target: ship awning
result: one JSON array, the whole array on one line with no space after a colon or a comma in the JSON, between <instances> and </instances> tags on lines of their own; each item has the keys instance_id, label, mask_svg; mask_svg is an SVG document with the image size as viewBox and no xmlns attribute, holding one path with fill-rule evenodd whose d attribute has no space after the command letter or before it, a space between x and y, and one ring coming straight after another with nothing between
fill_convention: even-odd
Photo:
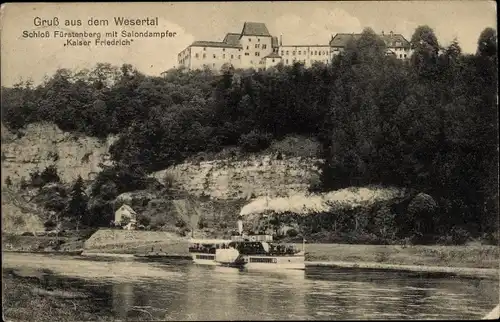
<instances>
[{"instance_id":1,"label":"ship awning","mask_svg":"<svg viewBox=\"0 0 500 322\"><path fill-rule=\"evenodd\" d=\"M194 244L217 244L230 243L231 241L232 240L218 239L191 239L190 238L189 243Z\"/></svg>"}]
</instances>

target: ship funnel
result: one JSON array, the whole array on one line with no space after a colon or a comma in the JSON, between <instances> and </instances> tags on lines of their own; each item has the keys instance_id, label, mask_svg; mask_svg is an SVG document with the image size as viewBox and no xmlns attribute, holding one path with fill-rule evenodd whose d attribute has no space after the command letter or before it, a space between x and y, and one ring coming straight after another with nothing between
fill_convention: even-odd
<instances>
[{"instance_id":1,"label":"ship funnel","mask_svg":"<svg viewBox=\"0 0 500 322\"><path fill-rule=\"evenodd\" d=\"M238 231L241 237L243 230L243 224L242 219L239 219L237 223L238 225Z\"/></svg>"}]
</instances>

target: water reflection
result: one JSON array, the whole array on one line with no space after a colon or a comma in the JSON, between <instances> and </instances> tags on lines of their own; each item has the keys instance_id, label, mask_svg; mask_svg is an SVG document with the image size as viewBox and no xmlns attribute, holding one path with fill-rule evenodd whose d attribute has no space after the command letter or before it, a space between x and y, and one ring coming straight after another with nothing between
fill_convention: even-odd
<instances>
[{"instance_id":1,"label":"water reflection","mask_svg":"<svg viewBox=\"0 0 500 322\"><path fill-rule=\"evenodd\" d=\"M62 259L45 259L39 263L34 259L24 259L16 264L10 257L5 263L12 265L32 266L41 269L50 269L57 274L50 277L70 289L69 276L77 277L92 292L97 312L111 311L116 320L142 320L146 319L169 320L261 320L345 319L463 319L480 318L498 303L498 281L474 279L413 277L398 273L344 270L327 268L309 268L305 271L270 272L246 271L230 268L208 266L167 264L163 263L134 263L94 262L86 260Z\"/></svg>"}]
</instances>

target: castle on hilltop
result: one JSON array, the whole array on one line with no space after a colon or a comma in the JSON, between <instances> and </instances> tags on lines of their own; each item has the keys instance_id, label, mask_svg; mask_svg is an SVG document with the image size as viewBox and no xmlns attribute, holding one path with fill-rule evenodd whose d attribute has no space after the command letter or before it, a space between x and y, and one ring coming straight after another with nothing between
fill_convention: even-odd
<instances>
[{"instance_id":1,"label":"castle on hilltop","mask_svg":"<svg viewBox=\"0 0 500 322\"><path fill-rule=\"evenodd\" d=\"M285 65L292 65L296 62L300 62L309 67L316 62L329 63L334 56L342 51L350 40L359 38L361 34L351 34L339 33L331 37L329 44L309 45L282 45L282 37L272 36L264 23L252 22L245 22L241 33L228 33L221 42L215 41L196 41L178 54L178 64L189 69L199 69L208 68L214 70L220 70L223 65L229 63L235 68L253 68L257 70L263 70L281 63ZM399 59L408 59L411 55L410 43L400 34L395 34L391 31L388 35L383 33L379 36L386 43L388 55L393 55Z\"/></svg>"}]
</instances>

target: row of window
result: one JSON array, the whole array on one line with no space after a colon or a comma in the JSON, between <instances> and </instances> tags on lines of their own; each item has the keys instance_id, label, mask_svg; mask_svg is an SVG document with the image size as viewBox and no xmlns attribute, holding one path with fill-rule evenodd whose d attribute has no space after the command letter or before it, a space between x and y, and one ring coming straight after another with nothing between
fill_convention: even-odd
<instances>
[{"instance_id":1,"label":"row of window","mask_svg":"<svg viewBox=\"0 0 500 322\"><path fill-rule=\"evenodd\" d=\"M326 55L330 52L326 51L311 51L311 55ZM282 50L281 53L282 56L287 55L289 55L289 51L288 50L286 51ZM298 55L302 55L302 51L298 51ZM307 51L303 51L303 55L307 55ZM295 55L296 53L296 51L292 51L292 55Z\"/></svg>"},{"instance_id":2,"label":"row of window","mask_svg":"<svg viewBox=\"0 0 500 322\"><path fill-rule=\"evenodd\" d=\"M215 256L211 255L196 255L196 259L207 260L215 260Z\"/></svg>"},{"instance_id":3,"label":"row of window","mask_svg":"<svg viewBox=\"0 0 500 322\"><path fill-rule=\"evenodd\" d=\"M206 51L206 47L203 47L203 51ZM225 49L227 48L222 48L222 51L225 52ZM239 48L238 47L238 51L241 51L243 49Z\"/></svg>"},{"instance_id":4,"label":"row of window","mask_svg":"<svg viewBox=\"0 0 500 322\"><path fill-rule=\"evenodd\" d=\"M204 59L206 58L206 54L204 53L203 52L202 58ZM199 58L199 54L197 52L195 55L196 58ZM213 58L217 59L217 55L215 54L213 54ZM222 54L222 58L225 59L226 57L226 55L224 54ZM234 55L230 55L230 58L233 59L234 59ZM238 55L238 59L241 59L241 55ZM245 54L246 56L246 53Z\"/></svg>"}]
</instances>

